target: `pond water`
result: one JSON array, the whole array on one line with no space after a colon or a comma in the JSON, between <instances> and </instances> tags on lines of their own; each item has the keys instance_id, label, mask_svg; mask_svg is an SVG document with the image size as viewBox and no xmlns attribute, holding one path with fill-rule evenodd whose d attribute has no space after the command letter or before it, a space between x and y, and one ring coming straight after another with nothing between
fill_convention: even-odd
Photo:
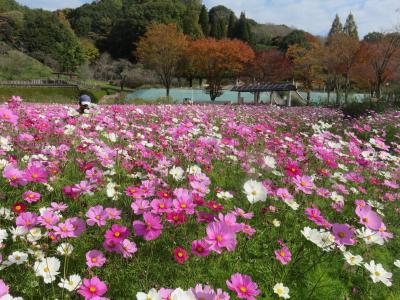
<instances>
[{"instance_id":1,"label":"pond water","mask_svg":"<svg viewBox=\"0 0 400 300\"><path fill-rule=\"evenodd\" d=\"M183 102L184 98L193 98L194 102L210 101L210 96L201 89L179 88L174 88L170 90L170 95L174 101L179 103ZM132 93L128 94L127 98L132 99L139 98L145 100L153 100L157 99L166 95L165 89L161 88L149 88L147 89L139 89ZM230 101L236 104L237 98L237 92L233 92L228 90L224 90L222 95L216 99L216 102L221 101L219 102ZM326 100L328 94L321 92L311 92L311 101L315 103L319 103ZM253 102L254 97L252 93L241 93L241 97L244 97L244 102L248 103ZM361 101L365 96L365 94L351 94L350 99L357 101ZM269 102L269 93L262 93L260 100L264 102ZM335 101L335 94L331 92L331 102ZM306 93L300 92L303 98L306 99Z\"/></svg>"}]
</instances>

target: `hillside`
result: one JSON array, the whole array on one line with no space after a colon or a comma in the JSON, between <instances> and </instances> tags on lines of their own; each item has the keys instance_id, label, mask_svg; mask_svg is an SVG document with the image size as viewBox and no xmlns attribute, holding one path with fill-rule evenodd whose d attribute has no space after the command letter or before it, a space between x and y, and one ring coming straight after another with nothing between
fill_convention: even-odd
<instances>
[{"instance_id":1,"label":"hillside","mask_svg":"<svg viewBox=\"0 0 400 300\"><path fill-rule=\"evenodd\" d=\"M35 59L19 51L11 48L4 43L0 42L0 80L25 80L34 79L47 78L51 77L52 70L48 67L41 63Z\"/></svg>"}]
</instances>

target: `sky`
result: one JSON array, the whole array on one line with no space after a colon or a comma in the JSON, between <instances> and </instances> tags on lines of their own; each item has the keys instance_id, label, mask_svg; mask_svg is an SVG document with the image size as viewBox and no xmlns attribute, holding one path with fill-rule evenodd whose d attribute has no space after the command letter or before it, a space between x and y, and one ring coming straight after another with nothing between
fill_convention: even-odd
<instances>
[{"instance_id":1,"label":"sky","mask_svg":"<svg viewBox=\"0 0 400 300\"><path fill-rule=\"evenodd\" d=\"M203 0L203 3L209 8L216 5L224 5L234 11L238 16L242 10L246 13L246 16L255 20L260 23L266 23L283 24L305 30L313 34L320 35L326 35L329 30L336 13L338 13L343 24L349 12L352 12L358 25L359 33L361 37L369 32L376 31L389 31L400 23L400 0ZM52 10L68 7L76 7L81 5L86 2L91 2L91 0L16 0L20 3L34 8L42 8Z\"/></svg>"}]
</instances>

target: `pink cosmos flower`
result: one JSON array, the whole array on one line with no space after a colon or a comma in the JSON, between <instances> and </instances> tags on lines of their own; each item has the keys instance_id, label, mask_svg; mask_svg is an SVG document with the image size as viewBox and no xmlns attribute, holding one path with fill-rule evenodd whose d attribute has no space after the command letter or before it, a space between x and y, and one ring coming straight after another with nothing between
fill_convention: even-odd
<instances>
[{"instance_id":1,"label":"pink cosmos flower","mask_svg":"<svg viewBox=\"0 0 400 300\"><path fill-rule=\"evenodd\" d=\"M169 300L171 299L171 295L174 290L170 289L161 288L158 293L160 295L161 299L162 300Z\"/></svg>"},{"instance_id":2,"label":"pink cosmos flower","mask_svg":"<svg viewBox=\"0 0 400 300\"><path fill-rule=\"evenodd\" d=\"M143 236L145 240L150 241L148 240L153 240L155 239L161 234L163 226L161 223L161 219L159 217L147 212L146 211L143 215L144 219L144 222L138 220L133 222L134 231L136 236Z\"/></svg>"},{"instance_id":3,"label":"pink cosmos flower","mask_svg":"<svg viewBox=\"0 0 400 300\"><path fill-rule=\"evenodd\" d=\"M115 242L115 243L119 243L123 241L129 234L129 231L127 227L121 226L117 224L113 224L111 228L112 229L107 230L104 236L107 240L111 240Z\"/></svg>"},{"instance_id":4,"label":"pink cosmos flower","mask_svg":"<svg viewBox=\"0 0 400 300\"><path fill-rule=\"evenodd\" d=\"M260 290L258 290L258 287L256 283L252 281L251 277L247 275L243 275L239 273L236 273L231 276L230 280L227 280L226 283L229 289L236 292L238 298L243 299L252 300L256 300L256 296L260 294Z\"/></svg>"},{"instance_id":5,"label":"pink cosmos flower","mask_svg":"<svg viewBox=\"0 0 400 300\"><path fill-rule=\"evenodd\" d=\"M18 122L18 116L13 113L12 111L7 108L3 106L0 106L0 120L4 122L10 123L15 126Z\"/></svg>"},{"instance_id":6,"label":"pink cosmos flower","mask_svg":"<svg viewBox=\"0 0 400 300\"><path fill-rule=\"evenodd\" d=\"M47 229L52 229L53 226L59 222L59 217L52 212L48 210L38 217L38 223L43 226Z\"/></svg>"},{"instance_id":7,"label":"pink cosmos flower","mask_svg":"<svg viewBox=\"0 0 400 300\"><path fill-rule=\"evenodd\" d=\"M160 214L169 212L170 208L170 200L166 199L153 199L150 204L152 208L151 212L155 214Z\"/></svg>"},{"instance_id":8,"label":"pink cosmos flower","mask_svg":"<svg viewBox=\"0 0 400 300\"><path fill-rule=\"evenodd\" d=\"M130 186L125 189L125 193L126 195L135 199L141 199L142 197L142 193L139 187Z\"/></svg>"},{"instance_id":9,"label":"pink cosmos flower","mask_svg":"<svg viewBox=\"0 0 400 300\"><path fill-rule=\"evenodd\" d=\"M178 212L184 211L186 214L190 215L194 214L194 211L195 205L193 202L192 197L187 189L179 188L174 190L174 194L177 198L173 200L173 204L176 209L177 213Z\"/></svg>"},{"instance_id":10,"label":"pink cosmos flower","mask_svg":"<svg viewBox=\"0 0 400 300\"><path fill-rule=\"evenodd\" d=\"M76 184L71 188L72 192L83 195L84 194L88 194L92 193L93 187L89 181L84 180L82 181L81 181L77 184Z\"/></svg>"},{"instance_id":11,"label":"pink cosmos flower","mask_svg":"<svg viewBox=\"0 0 400 300\"><path fill-rule=\"evenodd\" d=\"M229 227L230 227L232 231L236 233L242 230L242 225L236 222L236 217L233 213L229 213L225 215L224 216L221 212L218 216L218 220L216 217L216 221L220 221L224 223Z\"/></svg>"},{"instance_id":12,"label":"pink cosmos flower","mask_svg":"<svg viewBox=\"0 0 400 300\"><path fill-rule=\"evenodd\" d=\"M101 251L97 250L91 250L86 253L86 263L89 268L97 267L101 267L105 264L106 260L105 256L104 255Z\"/></svg>"},{"instance_id":13,"label":"pink cosmos flower","mask_svg":"<svg viewBox=\"0 0 400 300\"><path fill-rule=\"evenodd\" d=\"M187 221L187 217L185 213L183 212L177 212L173 211L169 213L168 213L166 217L167 221L175 225L179 225L184 223Z\"/></svg>"},{"instance_id":14,"label":"pink cosmos flower","mask_svg":"<svg viewBox=\"0 0 400 300\"><path fill-rule=\"evenodd\" d=\"M226 248L229 251L233 251L237 245L236 237L232 229L225 224L221 222L213 222L208 225L206 230L207 234L205 241L210 245L209 249L218 253L222 253L222 248Z\"/></svg>"},{"instance_id":15,"label":"pink cosmos flower","mask_svg":"<svg viewBox=\"0 0 400 300\"><path fill-rule=\"evenodd\" d=\"M19 214L17 218L16 219L16 224L17 226L21 226L28 230L29 230L34 227L37 223L37 215L34 213L29 212L26 212Z\"/></svg>"},{"instance_id":16,"label":"pink cosmos flower","mask_svg":"<svg viewBox=\"0 0 400 300\"><path fill-rule=\"evenodd\" d=\"M340 224L336 223L332 225L332 231L335 238L337 244L342 245L353 245L357 242L353 239L354 232L354 229L351 228L350 225L346 224Z\"/></svg>"},{"instance_id":17,"label":"pink cosmos flower","mask_svg":"<svg viewBox=\"0 0 400 300\"><path fill-rule=\"evenodd\" d=\"M88 220L86 221L89 226L93 226L96 224L100 227L104 226L106 224L107 214L104 209L103 206L99 205L96 206L92 207L91 207L86 214L86 217L88 217Z\"/></svg>"},{"instance_id":18,"label":"pink cosmos flower","mask_svg":"<svg viewBox=\"0 0 400 300\"><path fill-rule=\"evenodd\" d=\"M366 204L366 206L357 212L356 210L356 212L360 219L360 223L373 230L378 230L381 226L382 221L378 214L374 212L370 206Z\"/></svg>"},{"instance_id":19,"label":"pink cosmos flower","mask_svg":"<svg viewBox=\"0 0 400 300\"><path fill-rule=\"evenodd\" d=\"M195 295L196 299L209 300L215 300L216 297L215 292L210 286L206 285L204 287L200 284L198 284L195 286L196 287L191 289L192 293Z\"/></svg>"},{"instance_id":20,"label":"pink cosmos flower","mask_svg":"<svg viewBox=\"0 0 400 300\"><path fill-rule=\"evenodd\" d=\"M80 235L86 228L86 224L84 220L80 218L76 217L75 217L65 220L68 221L73 225L73 233L74 237L76 237Z\"/></svg>"},{"instance_id":21,"label":"pink cosmos flower","mask_svg":"<svg viewBox=\"0 0 400 300\"><path fill-rule=\"evenodd\" d=\"M134 214L138 215L142 215L145 212L149 211L150 208L149 201L140 199L136 199L131 205L132 211L133 209Z\"/></svg>"},{"instance_id":22,"label":"pink cosmos flower","mask_svg":"<svg viewBox=\"0 0 400 300\"><path fill-rule=\"evenodd\" d=\"M315 208L307 208L306 207L305 212L308 217L308 219L315 223L316 225L326 227L324 228L329 228L332 226L321 214L319 209Z\"/></svg>"},{"instance_id":23,"label":"pink cosmos flower","mask_svg":"<svg viewBox=\"0 0 400 300\"><path fill-rule=\"evenodd\" d=\"M29 182L40 183L47 183L48 178L48 174L46 170L40 163L29 164L24 173L26 178Z\"/></svg>"},{"instance_id":24,"label":"pink cosmos flower","mask_svg":"<svg viewBox=\"0 0 400 300\"><path fill-rule=\"evenodd\" d=\"M254 213L252 212L247 213L243 210L240 208L235 208L235 210L233 212L236 216L241 217L245 219L252 219L254 215Z\"/></svg>"},{"instance_id":25,"label":"pink cosmos flower","mask_svg":"<svg viewBox=\"0 0 400 300\"><path fill-rule=\"evenodd\" d=\"M193 240L191 246L191 252L197 256L201 257L206 256L208 256L210 252L208 248L209 248L209 245L203 240Z\"/></svg>"},{"instance_id":26,"label":"pink cosmos flower","mask_svg":"<svg viewBox=\"0 0 400 300\"><path fill-rule=\"evenodd\" d=\"M59 211L61 212L67 209L68 207L68 205L62 202L53 202L52 201L50 210L53 211Z\"/></svg>"},{"instance_id":27,"label":"pink cosmos flower","mask_svg":"<svg viewBox=\"0 0 400 300\"><path fill-rule=\"evenodd\" d=\"M291 253L290 251L283 242L279 241L277 242L283 247L280 249L278 249L274 251L276 259L280 261L283 265L287 265L291 260Z\"/></svg>"},{"instance_id":28,"label":"pink cosmos flower","mask_svg":"<svg viewBox=\"0 0 400 300\"><path fill-rule=\"evenodd\" d=\"M296 176L293 181L296 186L296 190L301 191L306 194L312 194L313 188L314 190L315 186L310 176Z\"/></svg>"},{"instance_id":29,"label":"pink cosmos flower","mask_svg":"<svg viewBox=\"0 0 400 300\"><path fill-rule=\"evenodd\" d=\"M39 201L41 197L40 193L34 192L29 190L29 191L24 192L22 196L23 196L23 199L29 203L31 203Z\"/></svg>"},{"instance_id":30,"label":"pink cosmos flower","mask_svg":"<svg viewBox=\"0 0 400 300\"><path fill-rule=\"evenodd\" d=\"M0 279L0 298L4 296L8 295L9 291L9 287L4 281Z\"/></svg>"},{"instance_id":31,"label":"pink cosmos flower","mask_svg":"<svg viewBox=\"0 0 400 300\"><path fill-rule=\"evenodd\" d=\"M27 180L26 180L23 172L16 168L11 165L8 165L4 168L3 173L3 177L7 179L9 182L11 186L16 186L20 185L23 186L27 184Z\"/></svg>"},{"instance_id":32,"label":"pink cosmos flower","mask_svg":"<svg viewBox=\"0 0 400 300\"><path fill-rule=\"evenodd\" d=\"M61 238L74 237L74 228L73 224L69 221L65 220L67 221L60 223L56 226L53 227L54 232L56 236L60 236Z\"/></svg>"},{"instance_id":33,"label":"pink cosmos flower","mask_svg":"<svg viewBox=\"0 0 400 300\"><path fill-rule=\"evenodd\" d=\"M124 256L122 257L127 258L132 257L132 256L136 251L137 253L137 247L135 243L127 239L124 239L119 245L119 252Z\"/></svg>"},{"instance_id":34,"label":"pink cosmos flower","mask_svg":"<svg viewBox=\"0 0 400 300\"><path fill-rule=\"evenodd\" d=\"M186 250L184 248L178 247L173 250L173 252L175 261L179 263L180 264L184 264L184 263L189 257Z\"/></svg>"},{"instance_id":35,"label":"pink cosmos flower","mask_svg":"<svg viewBox=\"0 0 400 300\"><path fill-rule=\"evenodd\" d=\"M83 279L83 283L77 292L85 298L85 300L93 299L100 296L104 295L107 291L107 285L96 276L90 279Z\"/></svg>"},{"instance_id":36,"label":"pink cosmos flower","mask_svg":"<svg viewBox=\"0 0 400 300\"><path fill-rule=\"evenodd\" d=\"M276 192L276 195L284 201L290 201L294 200L294 199L293 195L290 194L287 188L278 188Z\"/></svg>"},{"instance_id":37,"label":"pink cosmos flower","mask_svg":"<svg viewBox=\"0 0 400 300\"><path fill-rule=\"evenodd\" d=\"M110 220L120 220L121 218L121 210L114 208L105 208L105 211L107 215L107 219Z\"/></svg>"}]
</instances>

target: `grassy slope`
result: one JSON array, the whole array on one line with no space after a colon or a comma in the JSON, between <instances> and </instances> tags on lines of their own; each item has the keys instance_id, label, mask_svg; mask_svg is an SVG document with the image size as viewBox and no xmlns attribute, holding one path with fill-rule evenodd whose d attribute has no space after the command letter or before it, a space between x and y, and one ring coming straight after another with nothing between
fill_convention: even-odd
<instances>
[{"instance_id":1,"label":"grassy slope","mask_svg":"<svg viewBox=\"0 0 400 300\"><path fill-rule=\"evenodd\" d=\"M17 50L11 50L6 53L0 55L0 80L25 80L47 78L51 77L52 73L52 70L38 61Z\"/></svg>"}]
</instances>

